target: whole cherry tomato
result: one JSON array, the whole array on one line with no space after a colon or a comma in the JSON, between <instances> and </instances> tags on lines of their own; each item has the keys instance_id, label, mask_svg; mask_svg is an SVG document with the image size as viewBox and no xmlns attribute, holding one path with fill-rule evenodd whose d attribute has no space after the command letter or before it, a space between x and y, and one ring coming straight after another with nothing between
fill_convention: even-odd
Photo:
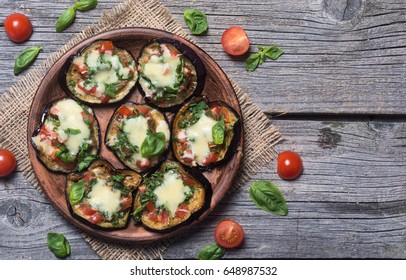
<instances>
[{"instance_id":1,"label":"whole cherry tomato","mask_svg":"<svg viewBox=\"0 0 406 280\"><path fill-rule=\"evenodd\" d=\"M295 179L301 174L303 169L303 165L301 157L295 152L291 151L287 150L289 151L284 151L279 154L277 162L277 172L279 176L283 179L287 180L291 180Z\"/></svg>"},{"instance_id":2,"label":"whole cherry tomato","mask_svg":"<svg viewBox=\"0 0 406 280\"><path fill-rule=\"evenodd\" d=\"M7 34L10 39L11 40L17 43L21 43L27 40L31 35L33 30L32 25L28 17L22 14L18 13L15 13L10 15L5 19L4 23L4 27Z\"/></svg>"},{"instance_id":3,"label":"whole cherry tomato","mask_svg":"<svg viewBox=\"0 0 406 280\"><path fill-rule=\"evenodd\" d=\"M224 31L224 32L222 36L221 41L223 47L226 52L231 55L238 56L243 54L247 52L250 46L250 42L247 35L245 31L242 27L237 26L233 26Z\"/></svg>"},{"instance_id":4,"label":"whole cherry tomato","mask_svg":"<svg viewBox=\"0 0 406 280\"><path fill-rule=\"evenodd\" d=\"M0 151L0 177L3 177L8 175L15 169L16 165L16 159L14 155L8 150L3 149L1 150Z\"/></svg>"}]
</instances>

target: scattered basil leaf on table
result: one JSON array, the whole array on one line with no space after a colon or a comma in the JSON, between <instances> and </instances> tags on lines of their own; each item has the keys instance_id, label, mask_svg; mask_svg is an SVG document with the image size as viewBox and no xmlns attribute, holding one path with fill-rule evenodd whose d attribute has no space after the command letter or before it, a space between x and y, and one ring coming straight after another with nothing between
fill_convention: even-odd
<instances>
[{"instance_id":1,"label":"scattered basil leaf on table","mask_svg":"<svg viewBox=\"0 0 406 280\"><path fill-rule=\"evenodd\" d=\"M196 9L190 9L192 8L184 10L184 19L188 27L194 35L200 35L207 31L208 27L208 24L206 15L201 11Z\"/></svg>"},{"instance_id":2,"label":"scattered basil leaf on table","mask_svg":"<svg viewBox=\"0 0 406 280\"><path fill-rule=\"evenodd\" d=\"M71 252L71 248L69 243L68 241L62 233L57 233L49 232L47 236L47 241L48 247L54 255L60 258L64 258L68 256Z\"/></svg>"},{"instance_id":3,"label":"scattered basil leaf on table","mask_svg":"<svg viewBox=\"0 0 406 280\"><path fill-rule=\"evenodd\" d=\"M77 204L82 200L85 190L85 186L86 186L85 182L81 181L83 182L77 182L73 184L72 185L69 194L69 199L72 205L76 205Z\"/></svg>"},{"instance_id":4,"label":"scattered basil leaf on table","mask_svg":"<svg viewBox=\"0 0 406 280\"><path fill-rule=\"evenodd\" d=\"M76 11L75 8L71 7L63 11L62 13L59 17L56 23L56 32L61 32L63 31L71 25L74 21L76 15Z\"/></svg>"},{"instance_id":5,"label":"scattered basil leaf on table","mask_svg":"<svg viewBox=\"0 0 406 280\"><path fill-rule=\"evenodd\" d=\"M256 206L265 211L268 212L279 215L284 216L288 215L288 208L285 200L282 193L277 186L273 183L269 181L256 181L251 184L251 186L249 191L250 197Z\"/></svg>"},{"instance_id":6,"label":"scattered basil leaf on table","mask_svg":"<svg viewBox=\"0 0 406 280\"><path fill-rule=\"evenodd\" d=\"M212 244L206 246L201 249L198 254L198 259L201 260L216 260L220 259L224 256L225 252L225 249L221 247L217 244L216 243L212 243Z\"/></svg>"},{"instance_id":7,"label":"scattered basil leaf on table","mask_svg":"<svg viewBox=\"0 0 406 280\"><path fill-rule=\"evenodd\" d=\"M31 65L34 61L42 49L42 47L38 46L34 46L27 48L20 53L17 57L15 61L14 70L14 74L17 75L19 74Z\"/></svg>"},{"instance_id":8,"label":"scattered basil leaf on table","mask_svg":"<svg viewBox=\"0 0 406 280\"><path fill-rule=\"evenodd\" d=\"M279 58L284 52L283 50L275 45L272 45L267 47L263 46L258 46L258 52L256 53L251 54L245 61L245 67L247 71L252 72L260 65L265 62L266 58L270 58L271 60L275 60Z\"/></svg>"},{"instance_id":9,"label":"scattered basil leaf on table","mask_svg":"<svg viewBox=\"0 0 406 280\"><path fill-rule=\"evenodd\" d=\"M225 124L224 119L222 119L216 123L212 128L212 135L214 144L219 145L224 143Z\"/></svg>"},{"instance_id":10,"label":"scattered basil leaf on table","mask_svg":"<svg viewBox=\"0 0 406 280\"><path fill-rule=\"evenodd\" d=\"M142 157L151 157L160 155L163 151L164 151L165 147L166 138L164 133L162 132L158 132L156 133L149 133L145 139L144 140L141 146L141 153Z\"/></svg>"},{"instance_id":11,"label":"scattered basil leaf on table","mask_svg":"<svg viewBox=\"0 0 406 280\"><path fill-rule=\"evenodd\" d=\"M98 0L80 0L76 2L75 1L74 7L76 10L83 11L87 11L95 8L98 4Z\"/></svg>"}]
</instances>

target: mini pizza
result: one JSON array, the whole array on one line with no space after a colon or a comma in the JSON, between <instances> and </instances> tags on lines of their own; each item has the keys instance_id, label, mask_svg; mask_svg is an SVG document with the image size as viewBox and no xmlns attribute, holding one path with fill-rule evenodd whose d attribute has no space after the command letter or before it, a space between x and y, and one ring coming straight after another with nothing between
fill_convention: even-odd
<instances>
[{"instance_id":1,"label":"mini pizza","mask_svg":"<svg viewBox=\"0 0 406 280\"><path fill-rule=\"evenodd\" d=\"M229 155L232 155L234 151L232 149L239 137L239 117L235 111L224 103L218 101L209 103L205 98L196 98L182 107L175 117L172 129L173 140L172 145L174 156L183 164L191 167L196 166L203 168L210 168L228 159Z\"/></svg>"},{"instance_id":2,"label":"mini pizza","mask_svg":"<svg viewBox=\"0 0 406 280\"><path fill-rule=\"evenodd\" d=\"M118 48L110 41L97 41L84 49L76 56L73 59L66 74L66 81L68 89L74 97L84 102L94 104L101 104L118 102L128 95L133 87L136 83L138 76L136 68L136 64L130 53L123 49Z\"/></svg>"},{"instance_id":3,"label":"mini pizza","mask_svg":"<svg viewBox=\"0 0 406 280\"><path fill-rule=\"evenodd\" d=\"M37 152L38 157L47 168L53 171L68 173L70 172L84 169L97 157L99 148L99 126L92 109L71 99L65 98L56 101L48 106L45 110L42 117L42 121L34 132L31 138L32 143Z\"/></svg>"},{"instance_id":4,"label":"mini pizza","mask_svg":"<svg viewBox=\"0 0 406 280\"><path fill-rule=\"evenodd\" d=\"M110 163L104 160L97 160L85 171L81 173L72 173L67 176L66 191L66 195L69 207L74 216L86 222L101 228L110 229L117 229L124 228L127 224L133 200L132 192L137 188L143 178L137 172L126 170L115 170Z\"/></svg>"},{"instance_id":5,"label":"mini pizza","mask_svg":"<svg viewBox=\"0 0 406 280\"><path fill-rule=\"evenodd\" d=\"M156 109L144 104L136 104L128 102L117 109L111 119L106 134L105 143L120 159L126 166L135 171L140 172L144 172L158 165L163 158L168 149L170 137L170 131L168 123L164 115Z\"/></svg>"},{"instance_id":6,"label":"mini pizza","mask_svg":"<svg viewBox=\"0 0 406 280\"><path fill-rule=\"evenodd\" d=\"M144 179L142 184L139 188L134 203L134 210L133 214L136 221L140 221L144 226L150 229L160 231L171 229L178 225L192 220L192 217L204 210L205 205L210 204L210 198L211 188L210 184L203 175L196 173L192 175L186 172L179 163L168 160L164 162L159 171Z\"/></svg>"},{"instance_id":7,"label":"mini pizza","mask_svg":"<svg viewBox=\"0 0 406 280\"><path fill-rule=\"evenodd\" d=\"M146 101L161 108L168 108L180 105L193 95L198 93L203 85L204 72L203 65L197 57L193 60L199 67L199 73L191 61L176 47L171 43L157 40L148 44L144 47L138 60L138 70L140 74L139 83L140 87L140 91L144 94Z\"/></svg>"}]
</instances>

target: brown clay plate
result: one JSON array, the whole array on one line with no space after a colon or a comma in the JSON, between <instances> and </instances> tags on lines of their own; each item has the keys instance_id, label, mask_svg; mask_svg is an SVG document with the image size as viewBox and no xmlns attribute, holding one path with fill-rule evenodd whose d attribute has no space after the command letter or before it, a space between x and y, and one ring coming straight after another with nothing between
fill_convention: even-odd
<instances>
[{"instance_id":1,"label":"brown clay plate","mask_svg":"<svg viewBox=\"0 0 406 280\"><path fill-rule=\"evenodd\" d=\"M226 75L212 58L201 49L188 41L178 36L159 30L143 28L128 28L124 29L114 30L99 34L80 43L65 53L50 69L43 79L36 93L31 106L28 123L28 148L30 160L35 173L47 197L58 211L73 224L85 232L107 240L127 242L150 242L174 236L189 229L202 220L209 214L228 191L236 175L242 159L243 132L241 130L238 148L228 162L212 170L203 173L212 185L213 193L209 208L200 215L191 223L178 227L172 231L164 233L155 232L146 229L141 225L137 225L131 218L127 228L118 230L102 230L91 227L74 218L69 211L65 196L65 189L66 175L54 173L45 168L36 156L36 152L31 143L31 136L36 127L40 122L43 111L47 104L63 97L70 96L62 89L58 76L63 69L66 61L84 47L97 40L106 39L112 40L115 45L128 51L137 59L143 46L152 39L161 38L166 38L178 40L193 50L204 64L206 71L206 78L202 94L206 95L210 101L220 100L226 103L231 107L241 116L241 110L236 96L232 86ZM92 106L100 125L101 141L101 156L109 161L117 168L126 168L104 144L105 133L107 125L114 111L120 104L103 106ZM135 89L126 100L144 104L144 99L137 88ZM174 113L167 113L167 117L171 122Z\"/></svg>"}]
</instances>

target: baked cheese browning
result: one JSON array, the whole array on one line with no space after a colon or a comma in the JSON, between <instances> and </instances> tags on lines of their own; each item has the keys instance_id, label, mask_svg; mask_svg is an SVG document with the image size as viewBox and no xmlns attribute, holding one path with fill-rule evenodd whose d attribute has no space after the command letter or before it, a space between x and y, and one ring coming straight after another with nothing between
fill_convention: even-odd
<instances>
[{"instance_id":1,"label":"baked cheese browning","mask_svg":"<svg viewBox=\"0 0 406 280\"><path fill-rule=\"evenodd\" d=\"M139 184L142 177L135 172L121 171L116 171L110 164L103 160L99 160L92 164L86 172L68 175L67 190L66 192L68 201L74 214L92 224L105 228L123 228L127 223L132 202L132 192Z\"/></svg>"},{"instance_id":2,"label":"baked cheese browning","mask_svg":"<svg viewBox=\"0 0 406 280\"><path fill-rule=\"evenodd\" d=\"M49 169L56 171L63 171L67 172L75 170L81 170L85 168L96 158L99 146L98 125L94 117L92 109L77 102L71 99L62 99L52 104L46 113L45 120L34 133L32 137L32 142L37 150L41 159Z\"/></svg>"},{"instance_id":3,"label":"baked cheese browning","mask_svg":"<svg viewBox=\"0 0 406 280\"><path fill-rule=\"evenodd\" d=\"M93 103L110 103L119 101L126 96L135 84L138 77L135 62L132 57L127 51L115 47L111 41L98 41L88 47L73 59L66 78L68 87L75 97L86 102Z\"/></svg>"},{"instance_id":4,"label":"baked cheese browning","mask_svg":"<svg viewBox=\"0 0 406 280\"><path fill-rule=\"evenodd\" d=\"M169 126L164 115L157 110L147 105L139 105L132 103L126 103L117 109L110 121L106 135L106 145L115 152L116 155L130 168L138 172L143 172L157 165L163 157L169 146L170 134Z\"/></svg>"},{"instance_id":5,"label":"baked cheese browning","mask_svg":"<svg viewBox=\"0 0 406 280\"><path fill-rule=\"evenodd\" d=\"M223 104L218 102L210 103L206 102L203 98L198 98L185 105L179 112L175 118L173 129L173 147L176 158L184 164L190 166L207 166L218 162L224 159L234 137L234 129L239 117Z\"/></svg>"},{"instance_id":6,"label":"baked cheese browning","mask_svg":"<svg viewBox=\"0 0 406 280\"><path fill-rule=\"evenodd\" d=\"M151 177L144 179L142 187L140 186L135 200L134 213L135 218L140 221L149 228L156 230L162 230L174 227L190 218L192 214L200 210L203 206L205 202L205 187L196 179L186 173L180 165L172 161L167 160L163 165L159 172L154 173Z\"/></svg>"},{"instance_id":7,"label":"baked cheese browning","mask_svg":"<svg viewBox=\"0 0 406 280\"><path fill-rule=\"evenodd\" d=\"M144 48L138 61L138 69L140 73L140 77L139 82L142 89L145 94L146 99L160 107L169 107L180 104L193 94L197 85L197 75L196 70L192 63L173 45L169 43L165 43L153 42Z\"/></svg>"}]
</instances>

